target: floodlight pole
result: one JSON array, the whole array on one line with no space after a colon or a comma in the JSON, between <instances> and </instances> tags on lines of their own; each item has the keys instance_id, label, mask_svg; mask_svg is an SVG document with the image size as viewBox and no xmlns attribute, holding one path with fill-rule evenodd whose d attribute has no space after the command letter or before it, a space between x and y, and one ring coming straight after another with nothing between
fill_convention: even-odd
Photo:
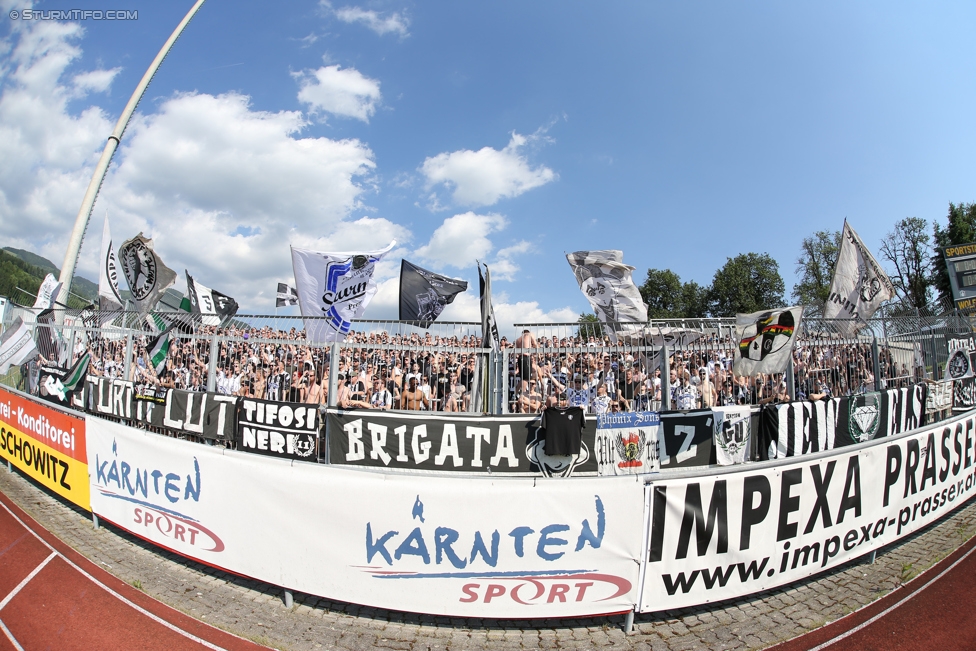
<instances>
[{"instance_id":1,"label":"floodlight pole","mask_svg":"<svg viewBox=\"0 0 976 651\"><path fill-rule=\"evenodd\" d=\"M104 148L85 194L70 237L61 271L59 280L62 284L62 290L67 296L76 267L77 260L93 207L102 183L124 132L131 117L161 64L183 31L205 0L197 0L167 40L149 67L130 98Z\"/></svg>"}]
</instances>

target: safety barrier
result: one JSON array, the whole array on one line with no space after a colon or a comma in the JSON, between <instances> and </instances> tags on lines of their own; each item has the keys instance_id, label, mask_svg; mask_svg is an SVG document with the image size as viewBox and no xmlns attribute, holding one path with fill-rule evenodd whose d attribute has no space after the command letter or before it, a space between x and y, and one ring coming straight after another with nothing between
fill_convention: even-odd
<instances>
[{"instance_id":1,"label":"safety barrier","mask_svg":"<svg viewBox=\"0 0 976 651\"><path fill-rule=\"evenodd\" d=\"M55 409L18 392L0 389L0 456L53 491L61 480L62 463L88 469L90 508L80 496L76 501L95 515L160 546L209 565L305 593L375 607L463 617L578 617L636 610L647 612L706 603L755 593L831 569L890 544L934 522L971 498L976 480L976 412L970 411L945 421L834 450L750 464L564 480L535 476L406 472L305 463L172 439L96 416ZM482 441L481 461L498 454L500 466L508 462L469 419L457 415L454 440ZM403 436L386 454L410 456L411 444ZM292 412L290 424L298 428L298 415ZM78 479L66 480L73 491Z\"/></svg>"}]
</instances>

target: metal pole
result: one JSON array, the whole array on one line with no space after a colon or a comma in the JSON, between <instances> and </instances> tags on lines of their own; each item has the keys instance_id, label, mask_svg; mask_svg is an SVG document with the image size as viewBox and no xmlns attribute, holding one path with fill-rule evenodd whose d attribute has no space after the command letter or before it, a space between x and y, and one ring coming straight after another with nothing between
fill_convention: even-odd
<instances>
[{"instance_id":1,"label":"metal pole","mask_svg":"<svg viewBox=\"0 0 976 651\"><path fill-rule=\"evenodd\" d=\"M788 365L786 370L785 379L787 386L790 399L792 401L796 401L796 387L795 374L794 359L791 351Z\"/></svg>"},{"instance_id":2,"label":"metal pole","mask_svg":"<svg viewBox=\"0 0 976 651\"><path fill-rule=\"evenodd\" d=\"M633 633L634 613L633 609L627 613L624 625L624 631L627 636Z\"/></svg>"},{"instance_id":3,"label":"metal pole","mask_svg":"<svg viewBox=\"0 0 976 651\"><path fill-rule=\"evenodd\" d=\"M131 380L132 378L130 374L132 370L133 337L133 330L127 330L124 365L123 370L123 377L127 380Z\"/></svg>"},{"instance_id":4,"label":"metal pole","mask_svg":"<svg viewBox=\"0 0 976 651\"><path fill-rule=\"evenodd\" d=\"M508 396L509 385L508 370L509 366L508 362L510 353L505 349L499 357L496 353L496 358L500 357L501 360L497 367L497 378L496 383L501 386L498 394L501 399L501 403L495 413L500 414L509 414L509 394Z\"/></svg>"},{"instance_id":5,"label":"metal pole","mask_svg":"<svg viewBox=\"0 0 976 651\"><path fill-rule=\"evenodd\" d=\"M66 295L70 289L79 253L92 210L102 183L123 134L135 110L162 62L183 31L205 0L197 0L163 46L147 70L130 98L104 148L85 194L70 237L59 279Z\"/></svg>"},{"instance_id":6,"label":"metal pole","mask_svg":"<svg viewBox=\"0 0 976 651\"><path fill-rule=\"evenodd\" d=\"M218 336L216 333L212 336L210 350L210 358L208 366L208 371L207 384L206 388L208 392L214 392L216 389L216 373L219 349Z\"/></svg>"},{"instance_id":7,"label":"metal pole","mask_svg":"<svg viewBox=\"0 0 976 651\"><path fill-rule=\"evenodd\" d=\"M337 389L340 357L339 356L339 342L333 342L330 349L330 355L327 404L331 409L337 407Z\"/></svg>"},{"instance_id":8,"label":"metal pole","mask_svg":"<svg viewBox=\"0 0 976 651\"><path fill-rule=\"evenodd\" d=\"M877 337L875 336L873 340L872 348L873 360L873 370L875 378L874 387L874 391L881 391L883 387L883 381L880 375L879 350Z\"/></svg>"},{"instance_id":9,"label":"metal pole","mask_svg":"<svg viewBox=\"0 0 976 651\"><path fill-rule=\"evenodd\" d=\"M662 372L661 383L661 404L660 411L667 411L671 409L670 398L670 363L667 345L662 345L661 350L661 356L660 367Z\"/></svg>"}]
</instances>

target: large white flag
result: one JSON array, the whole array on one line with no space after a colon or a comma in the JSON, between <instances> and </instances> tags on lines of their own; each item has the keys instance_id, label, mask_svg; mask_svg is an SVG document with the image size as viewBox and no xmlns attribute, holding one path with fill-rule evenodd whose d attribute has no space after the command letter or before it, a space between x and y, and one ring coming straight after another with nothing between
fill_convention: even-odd
<instances>
[{"instance_id":1,"label":"large white flag","mask_svg":"<svg viewBox=\"0 0 976 651\"><path fill-rule=\"evenodd\" d=\"M577 251L566 256L581 289L602 322L618 323L623 322L645 322L647 318L647 308L632 278L634 268L622 262L623 252L618 250L597 250L595 251Z\"/></svg>"},{"instance_id":2,"label":"large white flag","mask_svg":"<svg viewBox=\"0 0 976 651\"><path fill-rule=\"evenodd\" d=\"M19 315L0 337L0 374L6 374L11 366L19 366L34 357L38 352L29 327Z\"/></svg>"},{"instance_id":3,"label":"large white flag","mask_svg":"<svg viewBox=\"0 0 976 651\"><path fill-rule=\"evenodd\" d=\"M394 240L385 249L368 252L336 253L322 252L292 248L292 256L297 290L301 312L304 317L319 317L305 319L306 338L313 343L342 341L349 332L352 320L361 316L377 289L373 276L375 265L396 245Z\"/></svg>"},{"instance_id":4,"label":"large white flag","mask_svg":"<svg viewBox=\"0 0 976 651\"><path fill-rule=\"evenodd\" d=\"M845 220L841 244L828 299L824 311L824 319L839 319L836 324L839 332L844 335L852 335L865 326L881 304L894 296L894 288L889 278L859 237Z\"/></svg>"},{"instance_id":5,"label":"large white flag","mask_svg":"<svg viewBox=\"0 0 976 651\"><path fill-rule=\"evenodd\" d=\"M123 303L118 286L119 264L111 237L108 216L106 213L104 223L101 247L98 292L99 297L100 325L103 325L117 316L116 312L122 309Z\"/></svg>"},{"instance_id":6,"label":"large white flag","mask_svg":"<svg viewBox=\"0 0 976 651\"><path fill-rule=\"evenodd\" d=\"M802 305L776 310L769 310L752 313L736 315L736 329L737 345L734 351L734 361L733 370L736 375L750 376L759 373L780 373L785 372L790 360L791 353L798 334L803 310Z\"/></svg>"},{"instance_id":7,"label":"large white flag","mask_svg":"<svg viewBox=\"0 0 976 651\"><path fill-rule=\"evenodd\" d=\"M148 313L160 299L164 291L175 283L177 275L173 270L165 266L153 249L153 242L141 234L123 243L119 248L119 261L129 287L135 307L140 314Z\"/></svg>"},{"instance_id":8,"label":"large white flag","mask_svg":"<svg viewBox=\"0 0 976 651\"><path fill-rule=\"evenodd\" d=\"M42 282L35 300L34 308L42 310L49 309L53 307L61 288L61 282L60 284L53 274L48 273Z\"/></svg>"}]
</instances>

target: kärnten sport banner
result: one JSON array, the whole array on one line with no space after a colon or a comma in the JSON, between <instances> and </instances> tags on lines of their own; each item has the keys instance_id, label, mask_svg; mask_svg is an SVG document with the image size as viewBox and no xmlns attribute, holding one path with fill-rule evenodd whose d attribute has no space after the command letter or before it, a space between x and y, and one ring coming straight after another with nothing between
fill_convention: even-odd
<instances>
[{"instance_id":1,"label":"k\u00e4rnten sport banner","mask_svg":"<svg viewBox=\"0 0 976 651\"><path fill-rule=\"evenodd\" d=\"M645 612L677 608L733 598L781 586L838 566L923 528L972 497L976 488L976 415L971 414L905 435L850 448L785 465L769 467L737 467L737 471L690 478L655 480L645 488L649 521L640 609Z\"/></svg>"},{"instance_id":2,"label":"k\u00e4rnten sport banner","mask_svg":"<svg viewBox=\"0 0 976 651\"><path fill-rule=\"evenodd\" d=\"M578 477L571 481L537 477L445 476L413 475L299 462L185 442L92 417L87 420L93 511L102 518L160 546L220 568L308 594L384 608L463 617L577 617L628 611L636 603L643 521L643 490L634 477Z\"/></svg>"},{"instance_id":3,"label":"k\u00e4rnten sport banner","mask_svg":"<svg viewBox=\"0 0 976 651\"><path fill-rule=\"evenodd\" d=\"M0 458L9 462L45 487L85 509L90 510L88 470L86 458L86 425L85 420L0 388Z\"/></svg>"}]
</instances>

